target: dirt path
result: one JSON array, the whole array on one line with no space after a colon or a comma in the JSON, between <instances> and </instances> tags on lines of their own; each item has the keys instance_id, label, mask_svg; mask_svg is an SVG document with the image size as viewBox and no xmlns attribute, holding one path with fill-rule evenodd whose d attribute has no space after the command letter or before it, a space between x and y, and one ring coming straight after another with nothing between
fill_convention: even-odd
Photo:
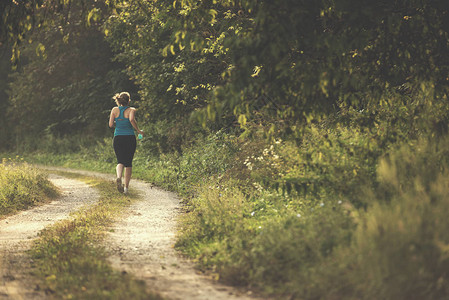
<instances>
[{"instance_id":1,"label":"dirt path","mask_svg":"<svg viewBox=\"0 0 449 300\"><path fill-rule=\"evenodd\" d=\"M9 217L0 221L0 298L13 299L42 299L45 295L36 289L36 285L30 281L29 275L23 270L29 270L31 262L29 257L25 254L25 250L29 249L32 239L36 238L39 231L59 220L65 219L69 218L70 213L77 210L82 206L92 204L100 198L95 190L86 184L79 181L69 179L56 175L51 174L49 178L53 183L61 189L62 196L51 203L34 208Z\"/></svg>"},{"instance_id":2,"label":"dirt path","mask_svg":"<svg viewBox=\"0 0 449 300\"><path fill-rule=\"evenodd\" d=\"M130 273L140 279L144 280L151 291L155 291L170 299L214 300L227 299L255 299L250 294L218 283L196 272L193 263L180 257L173 248L175 242L176 226L176 219L180 212L181 205L179 200L175 194L163 190L141 181L132 179L130 189L136 189L141 193L143 200L134 202L123 215L122 220L113 225L105 241L105 245L110 255L109 261L116 269ZM114 175L107 175L93 172L69 170L69 171L86 175L99 177L109 180L114 180ZM66 170L59 167L58 170Z\"/></svg>"},{"instance_id":3,"label":"dirt path","mask_svg":"<svg viewBox=\"0 0 449 300\"><path fill-rule=\"evenodd\" d=\"M113 232L109 234L106 244L111 253L110 260L115 268L131 273L145 281L150 290L155 291L170 299L193 299L197 300L204 299L250 299L246 295L230 287L219 284L210 279L195 272L192 263L180 257L173 248L175 241L176 218L180 207L179 200L174 194L155 188L151 189L150 185L142 182L133 182L133 187L139 190L143 195L144 200L132 205L124 218L113 226Z\"/></svg>"}]
</instances>

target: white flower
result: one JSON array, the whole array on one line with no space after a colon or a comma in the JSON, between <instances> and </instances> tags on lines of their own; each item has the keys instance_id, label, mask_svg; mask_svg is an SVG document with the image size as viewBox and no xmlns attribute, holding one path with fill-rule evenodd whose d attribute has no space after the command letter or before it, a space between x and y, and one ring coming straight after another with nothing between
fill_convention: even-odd
<instances>
[{"instance_id":1,"label":"white flower","mask_svg":"<svg viewBox=\"0 0 449 300\"><path fill-rule=\"evenodd\" d=\"M297 213L299 214L295 215L299 218L301 217L301 214Z\"/></svg>"},{"instance_id":2,"label":"white flower","mask_svg":"<svg viewBox=\"0 0 449 300\"><path fill-rule=\"evenodd\" d=\"M254 216L255 214L254 210L252 213L251 211L251 216Z\"/></svg>"},{"instance_id":3,"label":"white flower","mask_svg":"<svg viewBox=\"0 0 449 300\"><path fill-rule=\"evenodd\" d=\"M320 207L323 207L324 205L324 203L320 203Z\"/></svg>"},{"instance_id":4,"label":"white flower","mask_svg":"<svg viewBox=\"0 0 449 300\"><path fill-rule=\"evenodd\" d=\"M342 204L342 201L340 200L339 199L338 204Z\"/></svg>"}]
</instances>

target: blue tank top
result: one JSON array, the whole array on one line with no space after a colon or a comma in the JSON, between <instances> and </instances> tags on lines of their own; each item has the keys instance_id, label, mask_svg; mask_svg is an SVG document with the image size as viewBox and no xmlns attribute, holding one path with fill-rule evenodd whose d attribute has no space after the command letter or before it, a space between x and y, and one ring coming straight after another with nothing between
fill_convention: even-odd
<instances>
[{"instance_id":1,"label":"blue tank top","mask_svg":"<svg viewBox=\"0 0 449 300\"><path fill-rule=\"evenodd\" d=\"M123 135L134 135L134 129L131 124L129 120L129 118L125 118L124 115L124 111L129 107L127 106L118 106L120 111L119 117L115 118L115 122L116 126L115 127L114 136Z\"/></svg>"}]
</instances>

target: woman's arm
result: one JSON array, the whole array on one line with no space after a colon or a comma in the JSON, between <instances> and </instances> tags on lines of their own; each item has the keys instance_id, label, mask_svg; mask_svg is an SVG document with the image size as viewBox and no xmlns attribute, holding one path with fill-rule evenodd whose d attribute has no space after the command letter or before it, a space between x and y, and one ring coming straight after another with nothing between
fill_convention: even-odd
<instances>
[{"instance_id":1,"label":"woman's arm","mask_svg":"<svg viewBox=\"0 0 449 300\"><path fill-rule=\"evenodd\" d=\"M135 117L135 110L136 109L132 108L129 115L129 120L134 129L140 134L144 135L144 132L141 130L139 130Z\"/></svg>"},{"instance_id":2,"label":"woman's arm","mask_svg":"<svg viewBox=\"0 0 449 300\"><path fill-rule=\"evenodd\" d=\"M115 111L116 107L114 107L111 111L109 121L109 127L112 128L114 127L115 115Z\"/></svg>"}]
</instances>

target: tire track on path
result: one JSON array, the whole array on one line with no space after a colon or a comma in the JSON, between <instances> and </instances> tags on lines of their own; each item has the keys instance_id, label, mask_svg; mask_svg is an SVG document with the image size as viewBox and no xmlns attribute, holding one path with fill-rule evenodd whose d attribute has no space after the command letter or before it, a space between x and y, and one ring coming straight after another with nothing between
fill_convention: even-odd
<instances>
[{"instance_id":1,"label":"tire track on path","mask_svg":"<svg viewBox=\"0 0 449 300\"><path fill-rule=\"evenodd\" d=\"M71 213L81 208L82 206L94 204L99 198L97 191L86 184L80 181L70 179L54 174L50 174L49 179L54 185L60 188L62 194L58 199L47 204L30 209L4 219L0 221L0 299L45 299L44 292L36 290L36 284L31 281L28 273L32 262L25 252L30 248L32 240L36 238L41 230L57 221L69 218Z\"/></svg>"}]
</instances>

